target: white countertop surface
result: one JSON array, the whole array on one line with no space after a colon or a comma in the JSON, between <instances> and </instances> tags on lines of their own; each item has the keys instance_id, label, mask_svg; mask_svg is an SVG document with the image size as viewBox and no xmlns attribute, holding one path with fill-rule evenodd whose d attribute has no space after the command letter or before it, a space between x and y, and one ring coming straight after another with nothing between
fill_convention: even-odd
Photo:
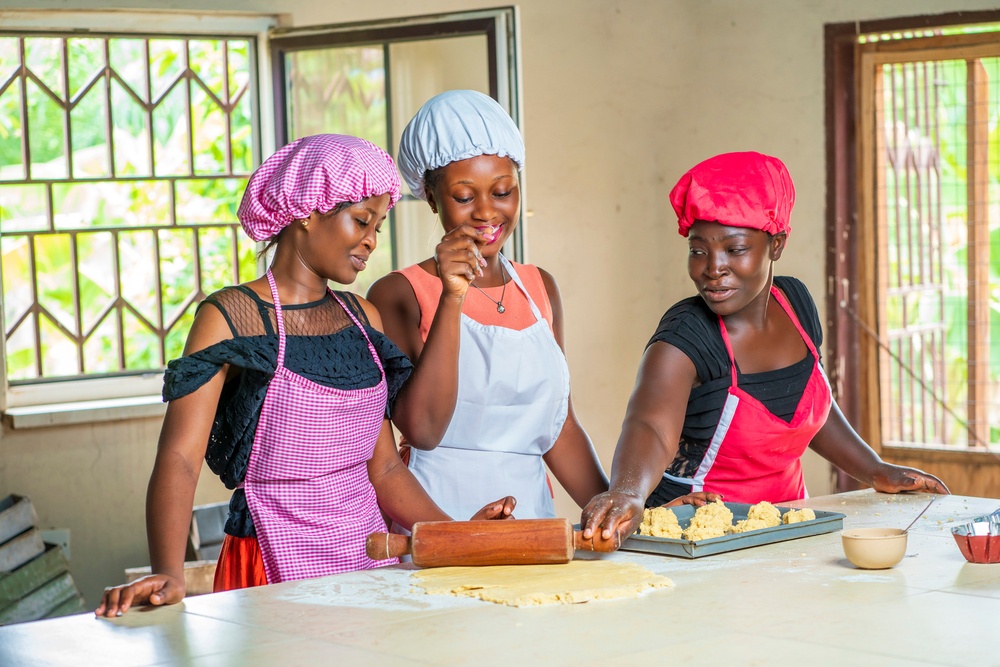
<instances>
[{"instance_id":1,"label":"white countertop surface","mask_svg":"<svg viewBox=\"0 0 1000 667\"><path fill-rule=\"evenodd\" d=\"M843 557L839 531L695 559L622 552L599 556L638 563L673 580L675 586L630 599L522 608L412 591L409 581L413 567L407 565L191 598L171 607L136 609L113 621L85 614L0 628L0 666L43 665L373 665L617 665L674 664L685 665L942 665L973 666L1000 665L1000 565L967 564L950 534L950 526L998 509L1000 499L942 496L911 530L905 559L892 570L859 571ZM905 527L929 501L930 495L888 495L863 490L789 504L845 514L844 527L880 526Z\"/></svg>"}]
</instances>

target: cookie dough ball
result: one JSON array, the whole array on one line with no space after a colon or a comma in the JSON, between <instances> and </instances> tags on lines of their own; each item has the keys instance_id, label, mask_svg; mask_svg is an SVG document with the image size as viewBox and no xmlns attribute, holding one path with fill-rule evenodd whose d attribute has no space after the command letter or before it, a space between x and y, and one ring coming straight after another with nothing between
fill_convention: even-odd
<instances>
[{"instance_id":1,"label":"cookie dough ball","mask_svg":"<svg viewBox=\"0 0 1000 667\"><path fill-rule=\"evenodd\" d=\"M735 523L731 530L732 533L742 533L771 527L773 526L764 519L756 518L749 518L745 520L740 520Z\"/></svg>"},{"instance_id":2,"label":"cookie dough ball","mask_svg":"<svg viewBox=\"0 0 1000 667\"><path fill-rule=\"evenodd\" d=\"M765 500L750 507L748 513L748 520L757 520L764 524L758 527L773 527L781 524L781 513L775 506Z\"/></svg>"},{"instance_id":3,"label":"cookie dough ball","mask_svg":"<svg viewBox=\"0 0 1000 667\"><path fill-rule=\"evenodd\" d=\"M814 520L816 519L815 511L810 508L804 508L797 510L790 510L786 512L782 519L784 524L789 524Z\"/></svg>"},{"instance_id":4,"label":"cookie dough ball","mask_svg":"<svg viewBox=\"0 0 1000 667\"><path fill-rule=\"evenodd\" d=\"M684 539L695 541L724 536L732 526L733 512L726 507L721 500L706 504L696 510L689 525L682 533Z\"/></svg>"},{"instance_id":5,"label":"cookie dough ball","mask_svg":"<svg viewBox=\"0 0 1000 667\"><path fill-rule=\"evenodd\" d=\"M681 538L682 532L675 514L672 510L664 507L646 508L643 513L643 520L639 528L639 535L677 539Z\"/></svg>"}]
</instances>

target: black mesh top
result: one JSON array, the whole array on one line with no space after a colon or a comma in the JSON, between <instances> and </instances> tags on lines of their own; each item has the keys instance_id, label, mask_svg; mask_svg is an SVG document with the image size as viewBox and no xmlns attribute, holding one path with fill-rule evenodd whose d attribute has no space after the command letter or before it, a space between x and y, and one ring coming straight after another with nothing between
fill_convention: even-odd
<instances>
[{"instance_id":1,"label":"black mesh top","mask_svg":"<svg viewBox=\"0 0 1000 667\"><path fill-rule=\"evenodd\" d=\"M676 477L692 478L707 450L720 419L731 382L730 363L717 318L701 297L695 296L677 303L666 312L648 344L660 341L673 345L686 354L695 365L700 384L692 389L688 402L677 455L666 472ZM801 361L786 368L760 373L742 374L737 364L737 378L740 387L767 407L774 415L787 421L792 419L815 365L812 355L808 353ZM822 330L814 301L803 283L792 277L774 277L774 285L783 292L817 350L822 348ZM657 506L690 492L690 487L664 478L646 501L647 506Z\"/></svg>"},{"instance_id":2,"label":"black mesh top","mask_svg":"<svg viewBox=\"0 0 1000 667\"><path fill-rule=\"evenodd\" d=\"M209 296L199 307L208 302L218 308L229 324L233 337L188 356L172 360L165 371L163 398L168 401L190 394L214 377L225 364L241 370L239 374L227 381L222 391L209 439L205 460L228 488L235 489L225 530L236 537L255 536L243 489L236 489L244 478L260 412L268 386L276 368L278 344L274 307L246 286L226 287ZM285 367L321 385L344 390L353 390L375 386L382 379L379 370L369 351L363 334L329 292L321 301L282 307L286 336ZM399 391L412 371L412 363L386 336L370 327L366 315L354 295L338 291L340 297L363 325L384 366L388 392L387 417Z\"/></svg>"}]
</instances>

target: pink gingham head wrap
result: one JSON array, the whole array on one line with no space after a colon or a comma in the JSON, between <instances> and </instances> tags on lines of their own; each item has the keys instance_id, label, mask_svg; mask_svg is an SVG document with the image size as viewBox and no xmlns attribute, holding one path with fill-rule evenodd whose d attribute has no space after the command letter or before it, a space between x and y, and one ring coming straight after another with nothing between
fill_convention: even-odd
<instances>
[{"instance_id":1,"label":"pink gingham head wrap","mask_svg":"<svg viewBox=\"0 0 1000 667\"><path fill-rule=\"evenodd\" d=\"M351 136L331 134L321 134L300 138L286 145L272 155L252 174L236 214L247 234L256 241L264 241L273 237L293 221L308 218L313 211L327 213L343 202L359 202L370 197L390 193L390 208L400 199L401 181L394 163L389 155L369 141Z\"/></svg>"}]
</instances>

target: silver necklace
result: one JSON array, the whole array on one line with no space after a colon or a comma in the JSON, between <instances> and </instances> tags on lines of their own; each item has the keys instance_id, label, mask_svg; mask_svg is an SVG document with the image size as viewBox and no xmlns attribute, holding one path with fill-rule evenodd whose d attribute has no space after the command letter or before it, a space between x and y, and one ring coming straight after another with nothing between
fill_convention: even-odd
<instances>
[{"instance_id":1,"label":"silver necklace","mask_svg":"<svg viewBox=\"0 0 1000 667\"><path fill-rule=\"evenodd\" d=\"M498 301L489 296L485 291L474 283L475 282L469 284L476 289L497 306L497 312L501 314L505 313L505 308L503 304L507 279L507 275L502 262L501 263L501 268L503 279L503 285L500 300Z\"/></svg>"}]
</instances>

